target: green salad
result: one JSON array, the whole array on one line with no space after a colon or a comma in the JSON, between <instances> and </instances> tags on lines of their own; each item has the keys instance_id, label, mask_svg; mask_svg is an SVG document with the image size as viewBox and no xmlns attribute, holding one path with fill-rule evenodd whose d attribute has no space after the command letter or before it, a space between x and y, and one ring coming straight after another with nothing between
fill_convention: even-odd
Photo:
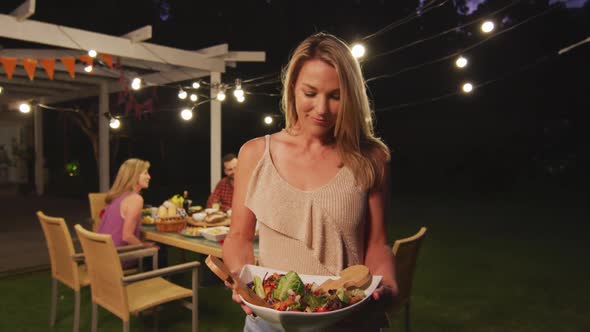
<instances>
[{"instance_id":1,"label":"green salad","mask_svg":"<svg viewBox=\"0 0 590 332\"><path fill-rule=\"evenodd\" d=\"M291 271L286 274L281 274L275 273L269 276L265 275L262 279L256 275L248 285L255 293L266 301L273 308L280 311L321 312L326 312L340 309L349 306L362 300L365 296L364 292L360 289L347 290L342 288L338 289L331 289L326 292L322 292L317 288L320 286L315 283L305 284L296 272Z\"/></svg>"}]
</instances>

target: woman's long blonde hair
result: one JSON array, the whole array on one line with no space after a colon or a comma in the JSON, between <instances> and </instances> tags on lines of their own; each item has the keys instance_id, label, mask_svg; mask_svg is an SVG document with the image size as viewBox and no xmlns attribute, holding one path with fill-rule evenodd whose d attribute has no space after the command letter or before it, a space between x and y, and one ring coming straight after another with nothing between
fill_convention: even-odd
<instances>
[{"instance_id":1,"label":"woman's long blonde hair","mask_svg":"<svg viewBox=\"0 0 590 332\"><path fill-rule=\"evenodd\" d=\"M353 56L348 46L341 40L331 34L323 33L317 33L304 40L294 51L288 64L283 71L283 82L282 109L286 118L286 130L292 129L297 124L298 118L295 103L294 87L300 71L304 63L313 59L318 59L335 68L338 74L340 87L340 106L333 134L336 144L336 149L344 165L351 169L359 186L365 189L371 189L382 183L385 172L382 165L384 160L388 161L390 157L389 149L379 138L375 137L373 129L373 114L370 108L362 73L359 63Z\"/></svg>"},{"instance_id":2,"label":"woman's long blonde hair","mask_svg":"<svg viewBox=\"0 0 590 332\"><path fill-rule=\"evenodd\" d=\"M136 184L138 183L140 175L150 167L150 163L144 160L132 158L125 161L120 167L114 182L107 194L105 200L107 204L109 204L123 193L133 191Z\"/></svg>"}]
</instances>

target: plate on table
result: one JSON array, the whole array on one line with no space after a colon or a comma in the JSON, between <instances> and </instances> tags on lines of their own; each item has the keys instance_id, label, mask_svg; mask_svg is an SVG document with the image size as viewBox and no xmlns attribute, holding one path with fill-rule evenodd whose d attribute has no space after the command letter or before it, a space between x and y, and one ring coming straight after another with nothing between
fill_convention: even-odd
<instances>
[{"instance_id":1,"label":"plate on table","mask_svg":"<svg viewBox=\"0 0 590 332\"><path fill-rule=\"evenodd\" d=\"M205 228L199 227L187 227L182 230L179 233L184 236L193 238L200 237L201 237L201 231Z\"/></svg>"},{"instance_id":2,"label":"plate on table","mask_svg":"<svg viewBox=\"0 0 590 332\"><path fill-rule=\"evenodd\" d=\"M155 226L155 220L150 216L143 216L141 222L143 227L144 226Z\"/></svg>"},{"instance_id":3,"label":"plate on table","mask_svg":"<svg viewBox=\"0 0 590 332\"><path fill-rule=\"evenodd\" d=\"M322 328L333 324L341 320L367 303L368 299L372 297L372 294L381 282L382 276L372 276L370 284L363 290L365 297L358 302L343 308L331 311L322 312L281 311L270 308L259 306L249 303L242 298L243 302L247 306L259 317L271 324L286 330L294 330L310 328ZM247 264L241 269L240 278L245 284L251 283L256 275L262 279L275 273L286 274L284 271ZM323 276L298 274L304 284L315 283L320 286L324 281L330 279L336 279L339 277L333 276Z\"/></svg>"},{"instance_id":4,"label":"plate on table","mask_svg":"<svg viewBox=\"0 0 590 332\"><path fill-rule=\"evenodd\" d=\"M198 221L193 218L187 218L187 223L193 226L202 227L204 228L209 227L225 226L229 226L231 222L231 218L226 218L217 222L213 223L209 223L204 220Z\"/></svg>"}]
</instances>

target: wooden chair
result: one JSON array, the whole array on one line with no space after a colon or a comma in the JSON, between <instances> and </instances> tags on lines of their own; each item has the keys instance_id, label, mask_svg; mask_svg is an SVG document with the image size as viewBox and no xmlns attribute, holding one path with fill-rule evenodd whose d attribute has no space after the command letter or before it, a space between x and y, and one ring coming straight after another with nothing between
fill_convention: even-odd
<instances>
[{"instance_id":1,"label":"wooden chair","mask_svg":"<svg viewBox=\"0 0 590 332\"><path fill-rule=\"evenodd\" d=\"M101 220L99 215L100 215L101 210L105 208L106 204L105 200L106 196L106 193L89 193L88 195L90 208L90 212L92 228L93 231L96 231Z\"/></svg>"},{"instance_id":2,"label":"wooden chair","mask_svg":"<svg viewBox=\"0 0 590 332\"><path fill-rule=\"evenodd\" d=\"M54 327L56 319L57 293L58 280L75 291L74 323L73 331L77 332L79 328L80 292L81 287L89 285L89 280L85 265L79 265L73 257L75 253L71 236L64 219L46 216L43 212L37 211L36 213L42 227L46 240L48 248L51 266L52 280L52 288L50 318L50 326Z\"/></svg>"},{"instance_id":3,"label":"wooden chair","mask_svg":"<svg viewBox=\"0 0 590 332\"><path fill-rule=\"evenodd\" d=\"M36 214L42 227L46 240L48 248L52 275L52 288L50 318L50 326L54 327L56 319L57 299L57 282L59 281L74 290L75 294L74 323L73 331L78 332L79 326L80 288L90 284L86 266L78 263L84 262L84 256L80 253L75 253L73 242L64 218L51 217L46 215L41 211L37 211ZM141 256L151 255L157 257L157 250L152 250L152 252L141 252L138 256L135 251L139 249L144 249L144 245L131 245L117 248L120 259L136 259Z\"/></svg>"},{"instance_id":4,"label":"wooden chair","mask_svg":"<svg viewBox=\"0 0 590 332\"><path fill-rule=\"evenodd\" d=\"M197 332L198 314L198 270L199 262L192 262L124 277L121 264L117 264L118 260L114 244L110 235L93 233L84 229L77 224L75 228L82 246L86 259L90 281L92 297L92 332L96 332L98 323L98 304L123 320L123 332L129 332L129 327L130 314L137 314L142 311L171 301L188 297L192 297L192 331ZM174 284L166 280L162 276L192 269L192 290Z\"/></svg>"},{"instance_id":5,"label":"wooden chair","mask_svg":"<svg viewBox=\"0 0 590 332\"><path fill-rule=\"evenodd\" d=\"M421 245L427 231L427 227L421 227L419 231L412 236L395 241L392 248L395 259L395 270L399 293L389 313L390 317L394 315L403 307L405 307L405 327L407 332L410 332L410 300L414 273Z\"/></svg>"}]
</instances>

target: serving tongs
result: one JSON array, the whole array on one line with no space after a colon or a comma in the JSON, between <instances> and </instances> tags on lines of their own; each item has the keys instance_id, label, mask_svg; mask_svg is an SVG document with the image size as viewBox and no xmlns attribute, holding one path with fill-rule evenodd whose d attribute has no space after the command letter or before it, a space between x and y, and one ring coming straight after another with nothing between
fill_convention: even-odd
<instances>
[{"instance_id":1,"label":"serving tongs","mask_svg":"<svg viewBox=\"0 0 590 332\"><path fill-rule=\"evenodd\" d=\"M236 290L237 293L242 296L243 299L249 303L259 306L270 307L270 305L260 297L251 289L244 284L239 278L234 278L228 268L221 260L214 256L209 255L205 261L207 265L213 273L217 275L221 280L230 284L232 288Z\"/></svg>"},{"instance_id":2,"label":"serving tongs","mask_svg":"<svg viewBox=\"0 0 590 332\"><path fill-rule=\"evenodd\" d=\"M340 273L340 279L329 279L323 282L318 288L321 292L326 292L331 289L337 289L341 288L345 289L354 288L363 288L368 285L372 281L372 277L369 270L367 266L363 265L353 265L343 269Z\"/></svg>"}]
</instances>

